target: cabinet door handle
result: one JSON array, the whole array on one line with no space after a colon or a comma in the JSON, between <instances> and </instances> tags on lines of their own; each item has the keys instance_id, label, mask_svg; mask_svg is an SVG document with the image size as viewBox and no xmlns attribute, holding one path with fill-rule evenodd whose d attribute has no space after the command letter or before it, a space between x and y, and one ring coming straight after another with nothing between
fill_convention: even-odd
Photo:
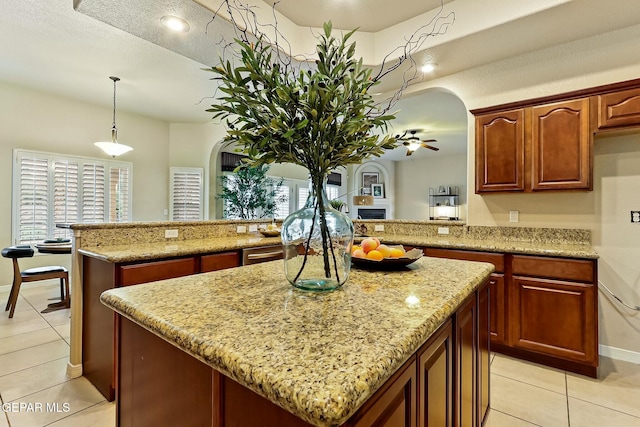
<instances>
[{"instance_id":1,"label":"cabinet door handle","mask_svg":"<svg viewBox=\"0 0 640 427\"><path fill-rule=\"evenodd\" d=\"M282 255L282 251L279 251L275 252L269 252L258 254L248 254L247 257L249 259L263 259L272 257Z\"/></svg>"},{"instance_id":2,"label":"cabinet door handle","mask_svg":"<svg viewBox=\"0 0 640 427\"><path fill-rule=\"evenodd\" d=\"M489 283L490 285L494 285L498 282L495 280L490 280Z\"/></svg>"}]
</instances>

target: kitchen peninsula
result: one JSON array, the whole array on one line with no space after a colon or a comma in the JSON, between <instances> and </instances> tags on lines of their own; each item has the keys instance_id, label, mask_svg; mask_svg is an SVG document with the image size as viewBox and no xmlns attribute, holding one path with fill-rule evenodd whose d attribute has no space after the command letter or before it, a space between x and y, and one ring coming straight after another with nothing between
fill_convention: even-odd
<instances>
[{"instance_id":1,"label":"kitchen peninsula","mask_svg":"<svg viewBox=\"0 0 640 427\"><path fill-rule=\"evenodd\" d=\"M477 426L488 409L488 278L494 267L490 264L424 257L401 271L370 271L354 269L345 286L331 293L302 292L289 285L282 272L282 262L276 261L109 290L102 295L102 302L119 313L117 414L119 426L169 424L226 426L237 425L314 426L367 425L383 420L389 425L415 426L416 417L465 420Z\"/></svg>"}]
</instances>

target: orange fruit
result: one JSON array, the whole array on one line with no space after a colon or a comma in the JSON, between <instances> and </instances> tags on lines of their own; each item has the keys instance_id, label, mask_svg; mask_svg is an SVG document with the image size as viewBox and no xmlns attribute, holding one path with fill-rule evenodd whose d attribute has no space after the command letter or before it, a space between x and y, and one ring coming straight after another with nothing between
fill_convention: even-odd
<instances>
[{"instance_id":1,"label":"orange fruit","mask_svg":"<svg viewBox=\"0 0 640 427\"><path fill-rule=\"evenodd\" d=\"M386 258L390 257L391 251L391 247L390 249L387 245L381 244L375 249L382 254L384 258Z\"/></svg>"},{"instance_id":2,"label":"orange fruit","mask_svg":"<svg viewBox=\"0 0 640 427\"><path fill-rule=\"evenodd\" d=\"M374 240L377 244L378 245L380 245L380 240L378 238L374 237L370 237L370 239Z\"/></svg>"},{"instance_id":3,"label":"orange fruit","mask_svg":"<svg viewBox=\"0 0 640 427\"><path fill-rule=\"evenodd\" d=\"M358 249L352 252L352 257L359 258L365 258L368 256L360 249Z\"/></svg>"},{"instance_id":4,"label":"orange fruit","mask_svg":"<svg viewBox=\"0 0 640 427\"><path fill-rule=\"evenodd\" d=\"M375 249L378 247L378 243L374 240L370 238L367 238L362 241L360 245L363 251L366 253L370 252L370 251Z\"/></svg>"},{"instance_id":5,"label":"orange fruit","mask_svg":"<svg viewBox=\"0 0 640 427\"><path fill-rule=\"evenodd\" d=\"M374 250L369 251L366 255L366 258L369 259L378 261L383 260L384 257L383 256L380 252L374 249Z\"/></svg>"},{"instance_id":6,"label":"orange fruit","mask_svg":"<svg viewBox=\"0 0 640 427\"><path fill-rule=\"evenodd\" d=\"M392 258L397 258L402 257L405 255L405 251L401 249L397 248L391 248L389 257L390 256Z\"/></svg>"},{"instance_id":7,"label":"orange fruit","mask_svg":"<svg viewBox=\"0 0 640 427\"><path fill-rule=\"evenodd\" d=\"M362 250L362 248L358 245L353 245L351 251L352 253L356 251L357 250Z\"/></svg>"}]
</instances>

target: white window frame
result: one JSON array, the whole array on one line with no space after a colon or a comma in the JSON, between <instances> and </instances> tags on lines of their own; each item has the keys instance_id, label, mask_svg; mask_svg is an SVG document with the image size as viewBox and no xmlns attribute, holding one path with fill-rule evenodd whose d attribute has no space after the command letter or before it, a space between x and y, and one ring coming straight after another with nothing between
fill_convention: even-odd
<instances>
[{"instance_id":1,"label":"white window frame","mask_svg":"<svg viewBox=\"0 0 640 427\"><path fill-rule=\"evenodd\" d=\"M198 221L203 219L204 213L204 168L175 167L170 167L170 221ZM199 180L198 195L198 209L199 213L197 218L174 218L175 208L175 197L176 184L175 179L177 174L190 175L193 177L198 176Z\"/></svg>"},{"instance_id":2,"label":"white window frame","mask_svg":"<svg viewBox=\"0 0 640 427\"><path fill-rule=\"evenodd\" d=\"M128 162L108 160L21 149L13 149L12 191L12 244L23 244L35 243L35 241L21 241L20 223L21 171L20 164L22 158L32 157L48 161L47 172L48 185L47 196L47 205L50 207L54 206L54 163L60 161L78 163L78 198L77 202L78 216L78 222L82 222L83 193L82 184L82 171L84 165L99 165L104 167L104 217L108 223L111 213L111 187L110 177L112 168L127 169L128 173L128 184L126 205L128 210L125 215L127 221L131 221L133 193L133 163ZM56 228L53 209L49 208L47 215L46 238L62 235L60 230ZM66 237L70 237L70 231L62 233Z\"/></svg>"}]
</instances>

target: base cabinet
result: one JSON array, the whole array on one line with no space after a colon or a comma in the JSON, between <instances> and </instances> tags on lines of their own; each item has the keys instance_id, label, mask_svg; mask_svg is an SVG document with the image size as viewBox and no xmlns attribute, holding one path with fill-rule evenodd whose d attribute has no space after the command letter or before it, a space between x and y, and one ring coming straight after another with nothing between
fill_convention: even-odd
<instances>
[{"instance_id":1,"label":"base cabinet","mask_svg":"<svg viewBox=\"0 0 640 427\"><path fill-rule=\"evenodd\" d=\"M83 374L100 392L109 401L114 401L116 385L117 335L116 318L113 311L103 305L99 300L101 293L109 289L160 280L185 276L203 272L218 270L225 268L240 266L240 251L231 251L222 253L183 257L155 261L115 264L87 256L83 257L83 271L82 352Z\"/></svg>"},{"instance_id":2,"label":"base cabinet","mask_svg":"<svg viewBox=\"0 0 640 427\"><path fill-rule=\"evenodd\" d=\"M489 304L490 343L491 350L585 375L597 378L598 346L597 264L596 260L510 254L498 254L473 251L426 248L425 255L431 256L493 263L497 271L490 276L488 300Z\"/></svg>"},{"instance_id":3,"label":"base cabinet","mask_svg":"<svg viewBox=\"0 0 640 427\"><path fill-rule=\"evenodd\" d=\"M116 411L117 425L142 427L164 425L184 425L222 427L309 427L308 423L206 365L126 318L117 315L119 326L117 400ZM482 426L485 415L479 408L488 409L488 303L489 289L486 283L465 301L458 311L440 327L390 379L378 389L342 427L437 427ZM478 337L486 337L487 343L480 342Z\"/></svg>"}]
</instances>

